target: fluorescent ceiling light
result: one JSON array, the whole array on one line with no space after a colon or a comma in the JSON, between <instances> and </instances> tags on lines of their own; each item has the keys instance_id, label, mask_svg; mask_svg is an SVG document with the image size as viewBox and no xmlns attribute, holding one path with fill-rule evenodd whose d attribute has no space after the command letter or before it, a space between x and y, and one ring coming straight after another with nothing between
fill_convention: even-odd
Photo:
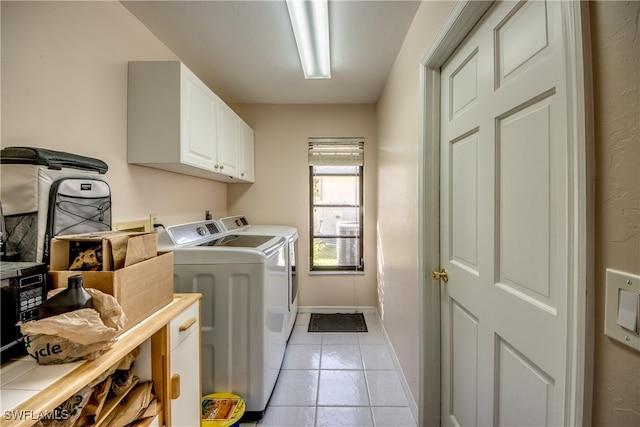
<instances>
[{"instance_id":1,"label":"fluorescent ceiling light","mask_svg":"<svg viewBox=\"0 0 640 427\"><path fill-rule=\"evenodd\" d=\"M310 79L326 79L331 78L330 61L329 31L328 26L328 0L287 0L287 5L305 78Z\"/></svg>"}]
</instances>

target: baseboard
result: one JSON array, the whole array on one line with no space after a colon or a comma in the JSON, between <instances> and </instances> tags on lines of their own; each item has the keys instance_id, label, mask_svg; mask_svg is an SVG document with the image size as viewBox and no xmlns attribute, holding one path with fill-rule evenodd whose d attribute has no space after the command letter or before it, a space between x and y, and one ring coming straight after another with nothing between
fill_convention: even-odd
<instances>
[{"instance_id":1,"label":"baseboard","mask_svg":"<svg viewBox=\"0 0 640 427\"><path fill-rule=\"evenodd\" d=\"M400 380L405 393L409 401L409 406L412 412L417 424L418 424L419 416L418 407L407 381L403 370L398 359L393 346L378 312L376 308L375 314L380 322L385 340L389 349L397 372L399 372Z\"/></svg>"},{"instance_id":2,"label":"baseboard","mask_svg":"<svg viewBox=\"0 0 640 427\"><path fill-rule=\"evenodd\" d=\"M308 306L298 306L298 313L355 313L359 312L366 313L377 313L376 307L370 306Z\"/></svg>"}]
</instances>

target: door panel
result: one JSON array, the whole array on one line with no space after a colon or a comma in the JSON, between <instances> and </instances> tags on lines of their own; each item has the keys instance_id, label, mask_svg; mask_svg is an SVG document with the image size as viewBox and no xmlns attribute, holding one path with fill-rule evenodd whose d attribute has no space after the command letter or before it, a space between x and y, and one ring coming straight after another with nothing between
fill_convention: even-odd
<instances>
[{"instance_id":1,"label":"door panel","mask_svg":"<svg viewBox=\"0 0 640 427\"><path fill-rule=\"evenodd\" d=\"M477 207L478 197L477 193L478 171L477 167L478 161L478 137L476 132L464 137L450 145L451 152L450 157L451 181L452 188L450 212L450 258L452 262L467 270L471 273L477 275L478 271L477 245L478 241L477 218Z\"/></svg>"},{"instance_id":2,"label":"door panel","mask_svg":"<svg viewBox=\"0 0 640 427\"><path fill-rule=\"evenodd\" d=\"M476 380L478 376L478 319L453 300L451 306L452 343L451 352L454 370L450 372L452 383L451 391L452 411L459 425L477 426L477 401L478 401Z\"/></svg>"},{"instance_id":3,"label":"door panel","mask_svg":"<svg viewBox=\"0 0 640 427\"><path fill-rule=\"evenodd\" d=\"M478 96L478 69L477 50L473 50L469 55L462 63L457 70L453 71L449 79L451 88L450 90L451 98L449 115L451 119L458 117L465 111L477 104Z\"/></svg>"},{"instance_id":4,"label":"door panel","mask_svg":"<svg viewBox=\"0 0 640 427\"><path fill-rule=\"evenodd\" d=\"M496 2L441 69L441 260L449 275L449 282L442 285L442 419L444 425L564 425L567 346L567 271L570 256L567 223L569 217L565 83L560 3L536 1L532 2Z\"/></svg>"},{"instance_id":5,"label":"door panel","mask_svg":"<svg viewBox=\"0 0 640 427\"><path fill-rule=\"evenodd\" d=\"M500 84L512 76L514 72L531 60L549 46L549 23L547 19L545 2L539 1L526 2L513 9L498 26L496 33L497 60L498 67L497 74Z\"/></svg>"},{"instance_id":6,"label":"door panel","mask_svg":"<svg viewBox=\"0 0 640 427\"><path fill-rule=\"evenodd\" d=\"M522 354L506 342L499 340L497 383L497 425L514 426L520 426L524 425L535 426L550 425L546 415L551 412L552 400L553 379ZM527 390L527 397L526 402L521 401L523 389Z\"/></svg>"},{"instance_id":7,"label":"door panel","mask_svg":"<svg viewBox=\"0 0 640 427\"><path fill-rule=\"evenodd\" d=\"M550 296L549 282L550 248L550 207L549 192L550 188L549 159L550 132L549 127L550 113L549 98L497 121L496 143L499 159L498 163L499 185L497 193L499 209L499 246L498 279L502 283L536 298L543 298L547 302ZM528 196L523 200L523 194Z\"/></svg>"}]
</instances>

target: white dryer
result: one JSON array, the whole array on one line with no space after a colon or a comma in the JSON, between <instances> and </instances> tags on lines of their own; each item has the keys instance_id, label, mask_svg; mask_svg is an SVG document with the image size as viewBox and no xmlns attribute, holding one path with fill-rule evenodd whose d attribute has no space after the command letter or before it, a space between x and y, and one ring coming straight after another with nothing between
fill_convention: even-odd
<instances>
[{"instance_id":1,"label":"white dryer","mask_svg":"<svg viewBox=\"0 0 640 427\"><path fill-rule=\"evenodd\" d=\"M160 232L158 238L159 251L174 251L174 290L179 293L194 292L202 294L202 391L204 395L216 392L229 392L239 395L246 402L245 421L261 419L281 368L288 336L288 317L289 307L288 280L281 267L282 260L288 257L287 240L282 236L227 233L217 221L204 221L172 226Z\"/></svg>"},{"instance_id":2,"label":"white dryer","mask_svg":"<svg viewBox=\"0 0 640 427\"><path fill-rule=\"evenodd\" d=\"M289 300L288 304L287 323L288 336L290 336L294 326L298 307L298 277L296 269L298 262L297 256L298 252L298 235L297 228L292 226L278 225L258 225L250 224L248 218L242 215L236 215L223 218L219 220L227 233L232 233L246 235L272 235L284 237L287 241L288 249L284 267L287 273Z\"/></svg>"}]
</instances>

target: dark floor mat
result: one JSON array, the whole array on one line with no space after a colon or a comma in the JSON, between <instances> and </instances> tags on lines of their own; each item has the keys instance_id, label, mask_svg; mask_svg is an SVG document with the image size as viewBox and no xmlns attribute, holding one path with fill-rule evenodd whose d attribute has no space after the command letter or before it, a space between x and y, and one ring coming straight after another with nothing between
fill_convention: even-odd
<instances>
[{"instance_id":1,"label":"dark floor mat","mask_svg":"<svg viewBox=\"0 0 640 427\"><path fill-rule=\"evenodd\" d=\"M334 313L330 314L326 313L311 313L311 317L309 323L308 332L368 332L368 331L363 313Z\"/></svg>"}]
</instances>

